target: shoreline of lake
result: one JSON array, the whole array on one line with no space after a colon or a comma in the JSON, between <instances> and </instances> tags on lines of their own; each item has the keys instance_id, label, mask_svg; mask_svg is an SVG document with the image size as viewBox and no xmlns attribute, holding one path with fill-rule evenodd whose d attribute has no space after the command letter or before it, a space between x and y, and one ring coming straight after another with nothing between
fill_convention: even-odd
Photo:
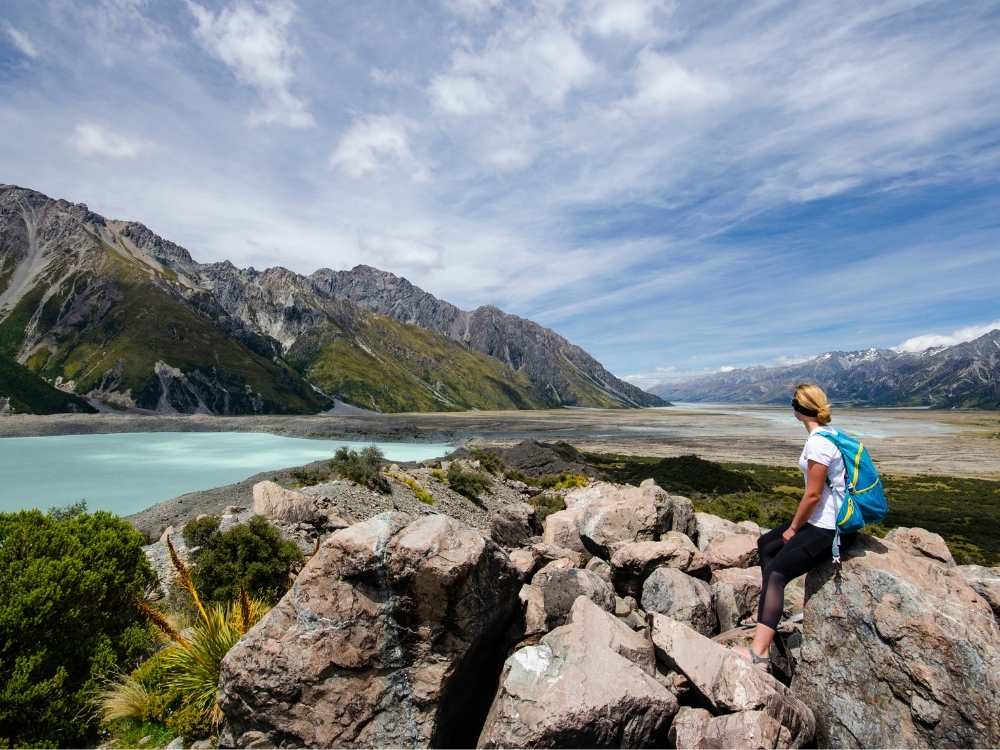
<instances>
[{"instance_id":1,"label":"shoreline of lake","mask_svg":"<svg viewBox=\"0 0 1000 750\"><path fill-rule=\"evenodd\" d=\"M441 442L459 446L471 442L508 446L525 439L569 442L583 450L649 456L673 456L693 453L713 461L795 465L805 436L785 408L762 405L716 404L681 405L657 409L615 410L580 408L554 410L288 416L130 415L17 415L0 418L0 450L5 436L34 436L132 432L262 432L280 436L367 441ZM906 475L926 474L1000 480L1000 415L998 411L846 408L834 410L834 426L877 425L883 435L864 438L883 471Z\"/></svg>"}]
</instances>

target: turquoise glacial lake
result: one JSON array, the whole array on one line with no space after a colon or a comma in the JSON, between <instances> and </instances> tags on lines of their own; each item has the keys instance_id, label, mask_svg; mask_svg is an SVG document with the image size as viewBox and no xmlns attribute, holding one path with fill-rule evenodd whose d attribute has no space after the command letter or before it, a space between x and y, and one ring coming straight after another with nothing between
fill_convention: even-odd
<instances>
[{"instance_id":1,"label":"turquoise glacial lake","mask_svg":"<svg viewBox=\"0 0 1000 750\"><path fill-rule=\"evenodd\" d=\"M0 438L0 512L31 508L46 509L85 500L89 510L109 510L121 515L131 514L177 495L236 482L260 472L290 467L329 458L342 446L358 449L374 444L392 461L415 461L443 456L453 449L447 444L393 442L360 442L306 439L245 432L183 433L153 432L139 433Z\"/></svg>"}]
</instances>

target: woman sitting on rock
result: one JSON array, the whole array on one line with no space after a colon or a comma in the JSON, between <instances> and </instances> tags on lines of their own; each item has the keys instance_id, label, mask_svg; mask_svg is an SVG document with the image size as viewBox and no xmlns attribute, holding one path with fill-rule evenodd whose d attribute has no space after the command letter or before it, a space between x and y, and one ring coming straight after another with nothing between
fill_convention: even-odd
<instances>
[{"instance_id":1,"label":"woman sitting on rock","mask_svg":"<svg viewBox=\"0 0 1000 750\"><path fill-rule=\"evenodd\" d=\"M793 519L763 534L758 541L762 578L756 629L750 649L737 649L739 654L754 664L769 669L769 651L783 611L785 588L788 582L830 559L839 506L844 497L846 477L843 459L838 448L832 441L816 432L822 429L836 434L836 429L829 427L832 412L826 395L818 385L804 383L796 386L791 403L797 420L803 424L809 435L799 459L799 465L804 475L806 487ZM841 536L841 546L845 548L853 542L856 534Z\"/></svg>"}]
</instances>

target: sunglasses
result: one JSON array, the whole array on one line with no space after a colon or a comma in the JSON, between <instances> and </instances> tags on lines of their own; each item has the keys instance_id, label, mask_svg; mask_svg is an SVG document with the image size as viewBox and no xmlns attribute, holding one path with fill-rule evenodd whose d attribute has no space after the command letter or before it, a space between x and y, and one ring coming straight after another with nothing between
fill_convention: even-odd
<instances>
[{"instance_id":1,"label":"sunglasses","mask_svg":"<svg viewBox=\"0 0 1000 750\"><path fill-rule=\"evenodd\" d=\"M792 406L795 411L806 416L816 417L818 414L817 410L804 406L799 403L795 397L791 401Z\"/></svg>"}]
</instances>

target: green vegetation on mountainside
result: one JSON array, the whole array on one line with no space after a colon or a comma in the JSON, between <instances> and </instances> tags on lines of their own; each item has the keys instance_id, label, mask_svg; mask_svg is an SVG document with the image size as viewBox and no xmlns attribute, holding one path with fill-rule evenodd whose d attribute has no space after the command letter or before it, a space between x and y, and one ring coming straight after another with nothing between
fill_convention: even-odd
<instances>
[{"instance_id":1,"label":"green vegetation on mountainside","mask_svg":"<svg viewBox=\"0 0 1000 750\"><path fill-rule=\"evenodd\" d=\"M10 399L10 410L15 413L50 414L76 411L91 413L97 411L88 403L79 397L66 393L55 388L40 377L11 359L0 356L0 398L5 397Z\"/></svg>"},{"instance_id":2,"label":"green vegetation on mountainside","mask_svg":"<svg viewBox=\"0 0 1000 750\"><path fill-rule=\"evenodd\" d=\"M486 355L473 351L442 335L368 312L360 330L351 333L332 326L306 334L289 351L288 360L325 392L362 407L386 412L443 411L474 409L516 409L537 408L541 405L531 396L532 384L527 376Z\"/></svg>"},{"instance_id":3,"label":"green vegetation on mountainside","mask_svg":"<svg viewBox=\"0 0 1000 750\"><path fill-rule=\"evenodd\" d=\"M29 292L0 325L0 355L16 353L24 340L26 322L38 312L42 330L49 330L69 296L91 291L109 298L108 311L93 324L78 330L64 325L66 331L56 338L54 348L34 354L26 365L48 379L59 375L75 381L78 394L107 385L110 375L119 391L129 390L138 407L156 408L161 394L161 381L154 369L158 360L182 371L201 393L210 409L219 413L244 413L257 411L287 413L315 413L330 405L282 361L274 361L249 350L151 281L148 273L105 245L97 279L69 278L44 304L40 312L43 282ZM101 290L87 290L89 284L104 285Z\"/></svg>"},{"instance_id":4,"label":"green vegetation on mountainside","mask_svg":"<svg viewBox=\"0 0 1000 750\"><path fill-rule=\"evenodd\" d=\"M576 397L573 403L568 405L584 406L592 408L620 408L624 404L600 388L587 376L567 359L563 358L557 365L561 375L572 384ZM558 406L564 404L552 403L553 393L541 391L541 386L536 385L536 399L553 406Z\"/></svg>"}]
</instances>

